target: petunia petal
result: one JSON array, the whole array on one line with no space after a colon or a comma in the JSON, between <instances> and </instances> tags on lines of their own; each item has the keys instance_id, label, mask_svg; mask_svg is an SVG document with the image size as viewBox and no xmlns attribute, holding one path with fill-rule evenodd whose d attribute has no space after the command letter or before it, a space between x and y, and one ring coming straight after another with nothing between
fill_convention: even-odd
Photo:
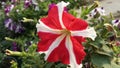
<instances>
[{"instance_id":1,"label":"petunia petal","mask_svg":"<svg viewBox=\"0 0 120 68\"><path fill-rule=\"evenodd\" d=\"M81 43L86 41L84 37L80 36L73 36L73 38L74 38L81 44L83 44Z\"/></svg>"},{"instance_id":2,"label":"petunia petal","mask_svg":"<svg viewBox=\"0 0 120 68\"><path fill-rule=\"evenodd\" d=\"M67 49L65 45L65 42L66 38L64 38L59 45L59 46L54 49L49 56L47 60L50 62L58 62L59 61L63 63L64 64L69 64L70 63L69 60L69 54Z\"/></svg>"},{"instance_id":3,"label":"petunia petal","mask_svg":"<svg viewBox=\"0 0 120 68\"><path fill-rule=\"evenodd\" d=\"M69 64L71 68L81 68L81 65L77 63L76 59L73 48L73 44L70 38L70 36L68 36L67 35L65 44L70 56L70 64ZM81 61L80 59L79 61Z\"/></svg>"},{"instance_id":4,"label":"petunia petal","mask_svg":"<svg viewBox=\"0 0 120 68\"><path fill-rule=\"evenodd\" d=\"M53 42L48 49L48 50L43 52L43 53L45 53L46 55L45 55L45 60L47 60L50 54L55 48L58 47L60 43L64 38L65 37L65 34L62 35L55 39L55 41L53 41ZM41 53L42 53L42 52Z\"/></svg>"},{"instance_id":5,"label":"petunia petal","mask_svg":"<svg viewBox=\"0 0 120 68\"><path fill-rule=\"evenodd\" d=\"M57 4L58 10L59 20L62 27L62 28L66 28L65 27L62 20L63 13L64 9L69 3L69 2L66 3L62 1L63 2L61 2Z\"/></svg>"},{"instance_id":6,"label":"petunia petal","mask_svg":"<svg viewBox=\"0 0 120 68\"><path fill-rule=\"evenodd\" d=\"M44 52L48 50L51 44L55 41L55 40L58 37L58 35L55 35L54 34L52 35L52 34L47 34L47 33L39 33L41 38L40 39L41 41L38 42L38 48L37 49L38 52ZM45 37L44 39L43 37ZM44 35L44 34L46 34ZM54 35L54 36L53 36ZM50 36L51 36L51 37Z\"/></svg>"},{"instance_id":7,"label":"petunia petal","mask_svg":"<svg viewBox=\"0 0 120 68\"><path fill-rule=\"evenodd\" d=\"M39 19L44 23L44 24L53 29L62 29L62 28L59 22L58 16L57 7L55 5L50 11L47 17Z\"/></svg>"},{"instance_id":8,"label":"petunia petal","mask_svg":"<svg viewBox=\"0 0 120 68\"><path fill-rule=\"evenodd\" d=\"M42 40L46 41L45 40L47 41L48 40L54 39L59 36L61 35L59 34L54 34L46 32L38 32L38 36L42 42Z\"/></svg>"},{"instance_id":9,"label":"petunia petal","mask_svg":"<svg viewBox=\"0 0 120 68\"><path fill-rule=\"evenodd\" d=\"M84 58L86 54L84 51L84 48L81 43L80 43L73 37L69 38L71 39L73 46L73 50L76 60L77 64L81 64L81 63Z\"/></svg>"},{"instance_id":10,"label":"petunia petal","mask_svg":"<svg viewBox=\"0 0 120 68\"><path fill-rule=\"evenodd\" d=\"M81 31L82 30L78 31L71 31L71 35L74 36L81 36L91 38L93 40L95 40L96 36L97 36L95 31L94 28L88 28L90 29L86 29Z\"/></svg>"},{"instance_id":11,"label":"petunia petal","mask_svg":"<svg viewBox=\"0 0 120 68\"><path fill-rule=\"evenodd\" d=\"M75 31L76 30L82 30L87 28L88 24L88 23L81 19L76 18L72 15L66 12L63 12L63 18L62 19L66 28L69 30Z\"/></svg>"},{"instance_id":12,"label":"petunia petal","mask_svg":"<svg viewBox=\"0 0 120 68\"><path fill-rule=\"evenodd\" d=\"M40 20L38 21L41 23L37 23L36 28L37 26L37 32L41 32L39 31L43 32L47 32L55 34L60 34L61 32L61 30L55 29L53 29L47 26Z\"/></svg>"}]
</instances>

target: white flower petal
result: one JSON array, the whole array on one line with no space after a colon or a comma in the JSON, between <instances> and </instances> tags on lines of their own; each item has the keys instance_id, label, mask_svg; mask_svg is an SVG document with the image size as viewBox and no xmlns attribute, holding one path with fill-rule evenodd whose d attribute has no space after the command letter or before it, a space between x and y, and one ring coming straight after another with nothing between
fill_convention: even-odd
<instances>
[{"instance_id":1,"label":"white flower petal","mask_svg":"<svg viewBox=\"0 0 120 68\"><path fill-rule=\"evenodd\" d=\"M76 60L73 49L73 45L69 35L66 37L66 41L65 44L68 51L70 55L70 65L69 63L70 67L71 68L82 68L81 63L79 66L76 61Z\"/></svg>"},{"instance_id":2,"label":"white flower petal","mask_svg":"<svg viewBox=\"0 0 120 68\"><path fill-rule=\"evenodd\" d=\"M59 17L60 25L61 23L62 28L66 28L65 27L62 20L62 15L64 10L64 6L65 7L70 3L68 2L66 3L62 1L63 2L61 2L57 4Z\"/></svg>"},{"instance_id":3,"label":"white flower petal","mask_svg":"<svg viewBox=\"0 0 120 68\"><path fill-rule=\"evenodd\" d=\"M112 20L113 27L114 26L118 26L118 25L120 22L120 20Z\"/></svg>"},{"instance_id":4,"label":"white flower petal","mask_svg":"<svg viewBox=\"0 0 120 68\"><path fill-rule=\"evenodd\" d=\"M47 59L53 50L57 47L58 47L62 40L64 39L65 35L66 34L62 34L62 35L55 39L55 41L53 41L53 42L50 46L48 50L44 52L38 52L41 53L45 53L46 55L45 56L45 60L47 60Z\"/></svg>"},{"instance_id":5,"label":"white flower petal","mask_svg":"<svg viewBox=\"0 0 120 68\"><path fill-rule=\"evenodd\" d=\"M97 36L95 31L94 28L89 28L89 29L77 31L71 31L71 35L74 36L81 36L91 38L93 40L95 40L96 36Z\"/></svg>"},{"instance_id":6,"label":"white flower petal","mask_svg":"<svg viewBox=\"0 0 120 68\"><path fill-rule=\"evenodd\" d=\"M34 5L38 5L38 2L36 0L32 0L32 2Z\"/></svg>"},{"instance_id":7,"label":"white flower petal","mask_svg":"<svg viewBox=\"0 0 120 68\"><path fill-rule=\"evenodd\" d=\"M95 17L93 16L96 15L97 11L101 16L105 16L105 14L106 16L105 11L103 7L98 7L94 9L90 12L91 17Z\"/></svg>"},{"instance_id":8,"label":"white flower petal","mask_svg":"<svg viewBox=\"0 0 120 68\"><path fill-rule=\"evenodd\" d=\"M39 19L39 23L36 24L37 32L47 32L55 34L61 34L61 30L55 29L53 29L47 26L41 21Z\"/></svg>"},{"instance_id":9,"label":"white flower petal","mask_svg":"<svg viewBox=\"0 0 120 68\"><path fill-rule=\"evenodd\" d=\"M11 11L14 7L13 3L10 7L10 9Z\"/></svg>"}]
</instances>

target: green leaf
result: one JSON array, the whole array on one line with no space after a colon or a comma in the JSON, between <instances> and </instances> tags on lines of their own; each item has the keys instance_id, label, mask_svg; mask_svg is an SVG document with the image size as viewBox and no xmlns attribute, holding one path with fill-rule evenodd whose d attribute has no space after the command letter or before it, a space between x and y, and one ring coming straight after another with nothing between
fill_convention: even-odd
<instances>
[{"instance_id":1,"label":"green leaf","mask_svg":"<svg viewBox=\"0 0 120 68\"><path fill-rule=\"evenodd\" d=\"M120 65L115 62L118 62L119 61L118 58L114 57L114 58L111 62L111 64L112 68L120 68Z\"/></svg>"},{"instance_id":2,"label":"green leaf","mask_svg":"<svg viewBox=\"0 0 120 68\"><path fill-rule=\"evenodd\" d=\"M53 67L54 63L47 63L44 68L49 68Z\"/></svg>"},{"instance_id":3,"label":"green leaf","mask_svg":"<svg viewBox=\"0 0 120 68\"><path fill-rule=\"evenodd\" d=\"M103 45L102 48L104 52L112 56L113 56L113 52L112 48L108 47L107 45Z\"/></svg>"},{"instance_id":4,"label":"green leaf","mask_svg":"<svg viewBox=\"0 0 120 68\"><path fill-rule=\"evenodd\" d=\"M96 66L98 67L96 68L111 68L111 58L107 56L98 54L92 54L91 59L92 63Z\"/></svg>"},{"instance_id":5,"label":"green leaf","mask_svg":"<svg viewBox=\"0 0 120 68\"><path fill-rule=\"evenodd\" d=\"M111 57L113 56L109 53L102 51L97 50L96 53L103 55L105 55Z\"/></svg>"},{"instance_id":6,"label":"green leaf","mask_svg":"<svg viewBox=\"0 0 120 68\"><path fill-rule=\"evenodd\" d=\"M103 44L104 46L105 42L102 38L98 36L95 40L96 41L89 41L88 43L92 46L98 49L102 47Z\"/></svg>"}]
</instances>

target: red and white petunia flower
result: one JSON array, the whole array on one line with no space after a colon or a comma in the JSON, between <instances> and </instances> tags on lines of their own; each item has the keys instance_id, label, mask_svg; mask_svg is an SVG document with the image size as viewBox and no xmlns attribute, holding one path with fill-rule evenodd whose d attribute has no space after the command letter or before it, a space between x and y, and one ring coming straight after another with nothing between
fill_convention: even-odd
<instances>
[{"instance_id":1,"label":"red and white petunia flower","mask_svg":"<svg viewBox=\"0 0 120 68\"><path fill-rule=\"evenodd\" d=\"M40 40L38 44L38 52L47 54L45 56L45 60L49 61L50 62L55 62L60 61L65 64L69 64L71 67L72 68L81 68L81 63L84 58L86 54L84 51L84 47L82 46L82 42L86 41L85 40L84 37L87 37L92 39L93 40L94 40L96 36L96 32L95 32L94 28L88 28L88 24L83 20L76 18L70 14L68 12L64 11L65 7L70 3L66 3L62 1L63 2L61 2L56 5L55 5L49 10L48 15L47 17L39 19L39 24L38 22L36 26L37 28L38 35L40 39Z\"/></svg>"}]
</instances>

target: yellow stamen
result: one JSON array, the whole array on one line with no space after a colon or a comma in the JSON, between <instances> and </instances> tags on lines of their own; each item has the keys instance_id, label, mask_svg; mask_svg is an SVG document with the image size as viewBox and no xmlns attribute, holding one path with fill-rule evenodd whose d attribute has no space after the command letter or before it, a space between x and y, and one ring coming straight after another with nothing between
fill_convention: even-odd
<instances>
[{"instance_id":1,"label":"yellow stamen","mask_svg":"<svg viewBox=\"0 0 120 68\"><path fill-rule=\"evenodd\" d=\"M60 32L63 34L70 35L71 33L69 30L65 29L64 29Z\"/></svg>"}]
</instances>

